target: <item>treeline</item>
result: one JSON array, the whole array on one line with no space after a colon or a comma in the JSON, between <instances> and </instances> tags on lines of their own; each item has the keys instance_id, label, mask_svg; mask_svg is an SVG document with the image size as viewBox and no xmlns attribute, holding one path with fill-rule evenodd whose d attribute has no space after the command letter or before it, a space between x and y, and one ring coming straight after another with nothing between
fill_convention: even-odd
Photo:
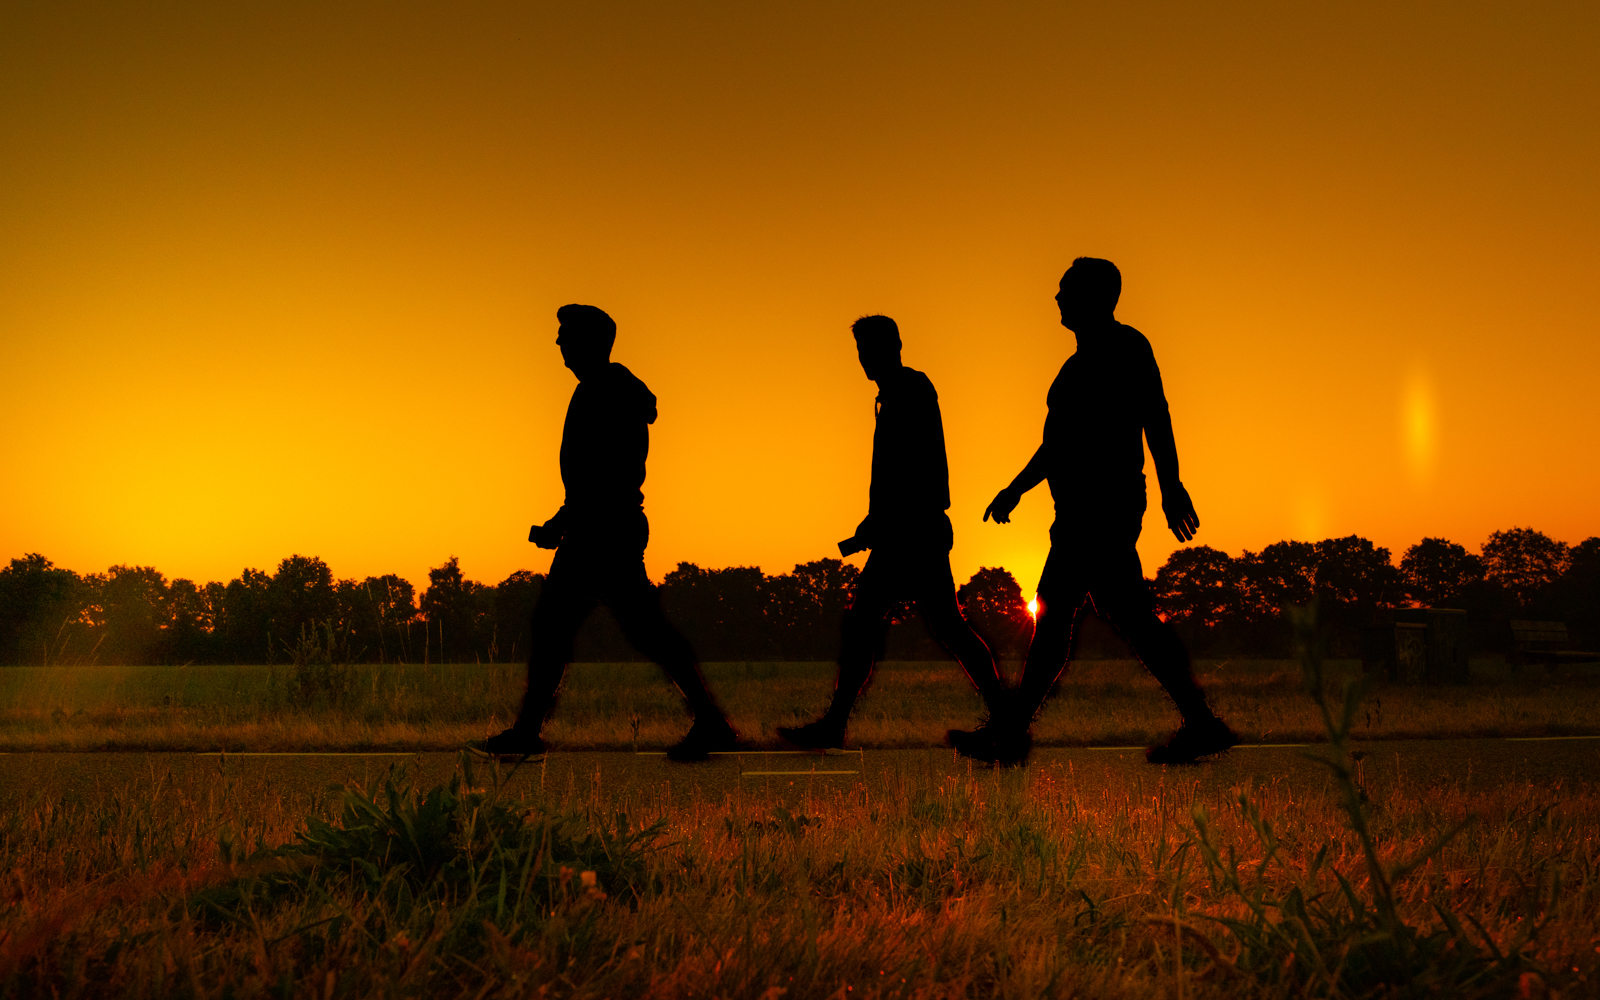
<instances>
[{"instance_id":1,"label":"treeline","mask_svg":"<svg viewBox=\"0 0 1600 1000\"><path fill-rule=\"evenodd\" d=\"M1196 654L1288 656L1288 636L1282 624L1282 608L1315 599L1334 655L1358 656L1361 626L1392 621L1392 610L1402 607L1448 607L1468 610L1470 644L1478 652L1504 652L1510 647L1510 620L1524 618L1567 621L1574 642L1589 650L1600 644L1600 536L1571 547L1528 527L1494 532L1476 554L1444 538L1427 538L1409 547L1395 565L1388 550L1358 536L1309 542L1285 541L1235 557L1203 545L1176 550L1151 582L1161 614L1176 626Z\"/></svg>"},{"instance_id":2,"label":"treeline","mask_svg":"<svg viewBox=\"0 0 1600 1000\"><path fill-rule=\"evenodd\" d=\"M13 664L252 663L283 661L302 635L318 629L350 659L374 662L515 662L527 658L529 616L543 584L544 576L519 570L494 585L466 579L455 557L430 570L422 593L397 574L340 580L320 558L290 555L271 573L249 568L227 584L170 579L151 567L114 566L104 573L80 575L31 553L0 570L0 662ZM1570 547L1530 528L1495 532L1476 554L1444 539L1424 538L1394 563L1390 551L1357 536L1315 542L1281 542L1235 557L1203 545L1176 550L1152 581L1157 607L1199 655L1287 656L1282 608L1317 598L1333 653L1355 655L1361 628L1405 606L1466 608L1478 651L1504 650L1512 617L1562 619L1585 649L1600 643L1600 537ZM835 656L842 614L850 601L858 569L835 559L821 559L770 577L754 566L706 570L683 562L660 583L663 607L705 660L830 660ZM981 568L958 592L969 619L1001 657L1025 654L1032 627L1022 591L1009 571ZM618 661L638 658L603 608L584 626L575 651L579 660ZM893 659L936 659L945 656L907 609L900 609L884 654ZM1126 655L1113 634L1092 622L1079 645L1079 655Z\"/></svg>"},{"instance_id":3,"label":"treeline","mask_svg":"<svg viewBox=\"0 0 1600 1000\"><path fill-rule=\"evenodd\" d=\"M419 594L410 582L394 574L340 580L321 558L294 555L282 560L273 574L249 568L227 584L168 579L153 567L113 566L107 572L81 576L33 553L0 570L0 658L10 664L265 663L285 660L303 634L329 639L351 660L377 662L516 662L528 656L528 623L545 575L519 570L493 586L466 578L455 557L428 571L428 586ZM826 660L835 656L841 621L859 571L835 558L797 565L791 573L768 576L752 566L708 570L683 562L661 581L663 607L705 660ZM1032 624L1016 581L1004 569L982 569L960 591L974 620L998 648L1015 656L1025 649ZM589 618L574 652L581 661L619 661L639 658L603 607ZM921 629L896 629L888 653L900 659L928 659L943 655Z\"/></svg>"}]
</instances>

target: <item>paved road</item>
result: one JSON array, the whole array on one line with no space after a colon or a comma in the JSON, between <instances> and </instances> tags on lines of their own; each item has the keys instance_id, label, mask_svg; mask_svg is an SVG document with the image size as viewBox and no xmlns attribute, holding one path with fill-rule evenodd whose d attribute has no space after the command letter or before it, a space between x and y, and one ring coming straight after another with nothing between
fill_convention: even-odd
<instances>
[{"instance_id":1,"label":"paved road","mask_svg":"<svg viewBox=\"0 0 1600 1000\"><path fill-rule=\"evenodd\" d=\"M951 776L983 773L945 749L852 752L835 756L789 753L724 754L699 765L674 764L659 754L552 752L544 762L500 768L500 778L513 791L543 790L557 797L586 797L597 787L606 797L662 797L719 801L732 794L821 792L864 785L888 793ZM406 754L339 754L23 753L0 754L0 805L42 793L81 793L125 786L169 773L173 779L197 782L238 777L253 786L314 792L383 776L391 767L401 767L424 787L447 779L457 764L457 754L435 753ZM1365 782L1375 792L1457 782L1476 789L1514 783L1577 785L1600 780L1600 738L1391 741L1360 744ZM1225 789L1252 779L1281 780L1316 788L1327 781L1327 771L1306 757L1316 746L1245 746L1212 761L1191 767L1159 768L1146 764L1139 748L1047 748L1034 751L1027 774L1057 776L1098 794L1100 788L1143 788L1159 781Z\"/></svg>"}]
</instances>

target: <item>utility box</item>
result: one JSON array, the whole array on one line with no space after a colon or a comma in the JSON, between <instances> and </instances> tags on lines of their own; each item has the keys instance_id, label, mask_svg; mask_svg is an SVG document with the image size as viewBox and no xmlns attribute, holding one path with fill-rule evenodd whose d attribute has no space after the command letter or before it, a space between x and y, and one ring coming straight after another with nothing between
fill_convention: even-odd
<instances>
[{"instance_id":1,"label":"utility box","mask_svg":"<svg viewBox=\"0 0 1600 1000\"><path fill-rule=\"evenodd\" d=\"M1470 677L1467 640L1467 614L1463 609L1397 609L1394 624L1368 627L1363 634L1363 669L1397 683L1466 683Z\"/></svg>"}]
</instances>

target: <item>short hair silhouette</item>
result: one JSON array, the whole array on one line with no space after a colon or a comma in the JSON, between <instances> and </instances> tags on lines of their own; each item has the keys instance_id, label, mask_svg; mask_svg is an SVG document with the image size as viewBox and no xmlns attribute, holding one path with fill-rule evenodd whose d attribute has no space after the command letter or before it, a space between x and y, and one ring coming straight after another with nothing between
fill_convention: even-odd
<instances>
[{"instance_id":1,"label":"short hair silhouette","mask_svg":"<svg viewBox=\"0 0 1600 1000\"><path fill-rule=\"evenodd\" d=\"M858 343L875 345L891 343L898 349L901 345L898 326L892 318L882 315L871 315L861 317L853 323L851 329Z\"/></svg>"},{"instance_id":2,"label":"short hair silhouette","mask_svg":"<svg viewBox=\"0 0 1600 1000\"><path fill-rule=\"evenodd\" d=\"M569 304L558 308L556 316L561 327L577 333L582 337L591 341L597 346L603 345L607 353L612 349L616 333L616 323L604 310L594 306L579 304Z\"/></svg>"},{"instance_id":3,"label":"short hair silhouette","mask_svg":"<svg viewBox=\"0 0 1600 1000\"><path fill-rule=\"evenodd\" d=\"M1119 269L1110 260L1088 257L1080 257L1075 259L1063 278L1064 283L1070 276L1073 284L1085 294L1087 298L1095 304L1110 311L1114 310L1120 298L1122 281Z\"/></svg>"}]
</instances>

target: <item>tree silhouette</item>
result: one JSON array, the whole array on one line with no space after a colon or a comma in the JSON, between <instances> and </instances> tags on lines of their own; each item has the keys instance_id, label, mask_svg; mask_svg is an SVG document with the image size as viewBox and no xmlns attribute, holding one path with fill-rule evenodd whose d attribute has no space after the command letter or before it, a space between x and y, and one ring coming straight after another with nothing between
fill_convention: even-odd
<instances>
[{"instance_id":1,"label":"tree silhouette","mask_svg":"<svg viewBox=\"0 0 1600 1000\"><path fill-rule=\"evenodd\" d=\"M494 604L496 629L494 638L496 659L509 662L526 659L530 649L529 621L545 580L545 575L518 569L495 587Z\"/></svg>"},{"instance_id":2,"label":"tree silhouette","mask_svg":"<svg viewBox=\"0 0 1600 1000\"><path fill-rule=\"evenodd\" d=\"M764 659L777 655L776 643L772 641L766 613L767 595L763 586L765 579L759 567L732 567L707 571L692 563L682 562L664 577L660 590L663 609L702 658L708 660Z\"/></svg>"},{"instance_id":3,"label":"tree silhouette","mask_svg":"<svg viewBox=\"0 0 1600 1000\"><path fill-rule=\"evenodd\" d=\"M1402 578L1399 570L1393 565L1390 551L1359 536L1352 535L1340 538L1328 539L1316 543L1315 588L1320 597L1366 613L1379 608L1392 608L1402 602L1404 595Z\"/></svg>"},{"instance_id":4,"label":"tree silhouette","mask_svg":"<svg viewBox=\"0 0 1600 1000\"><path fill-rule=\"evenodd\" d=\"M859 573L857 568L838 559L825 558L796 565L791 573L768 578L765 583L769 619L783 658L797 660L829 660L836 654L845 610L849 605Z\"/></svg>"},{"instance_id":5,"label":"tree silhouette","mask_svg":"<svg viewBox=\"0 0 1600 1000\"><path fill-rule=\"evenodd\" d=\"M1014 657L1024 655L1033 631L1033 618L1029 613L1020 587L1010 572L1001 567L981 567L967 582L958 589L957 598L970 625L997 655Z\"/></svg>"},{"instance_id":6,"label":"tree silhouette","mask_svg":"<svg viewBox=\"0 0 1600 1000\"><path fill-rule=\"evenodd\" d=\"M1243 613L1242 568L1226 553L1208 546L1201 545L1177 549L1158 571L1152 588L1160 613L1192 642L1194 633L1219 629L1234 622Z\"/></svg>"},{"instance_id":7,"label":"tree silhouette","mask_svg":"<svg viewBox=\"0 0 1600 1000\"><path fill-rule=\"evenodd\" d=\"M486 629L484 619L492 613L493 599L485 585L465 578L460 570L458 558L452 555L445 563L428 571L429 584L420 601L420 609L429 631L427 644L438 662L481 660L487 651L484 633L493 631L492 626Z\"/></svg>"},{"instance_id":8,"label":"tree silhouette","mask_svg":"<svg viewBox=\"0 0 1600 1000\"><path fill-rule=\"evenodd\" d=\"M1540 592L1558 580L1566 569L1570 558L1569 547L1531 528L1514 528L1494 532L1483 546L1482 555L1487 577L1503 586L1523 608L1530 606Z\"/></svg>"},{"instance_id":9,"label":"tree silhouette","mask_svg":"<svg viewBox=\"0 0 1600 1000\"><path fill-rule=\"evenodd\" d=\"M394 574L336 581L322 559L297 555L282 560L273 575L248 567L229 583L168 580L153 567L115 565L105 573L80 576L33 552L0 568L0 663L261 663L280 658L303 624L330 622L351 649L377 662L456 661L519 661L528 654L528 620L545 578L522 570L489 587L465 577L455 556L429 571L429 586L419 602L412 583ZM1508 618L1533 616L1565 621L1583 648L1600 647L1600 537L1569 547L1530 528L1494 532L1480 557L1445 539L1428 537L1409 547L1396 568L1387 550L1359 537L1275 543L1236 558L1203 545L1177 549L1150 582L1160 611L1195 647L1268 657L1287 655L1282 609L1318 595L1332 646L1344 656L1354 650L1359 628L1403 602L1466 608L1474 650L1500 650L1509 642ZM769 577L753 566L708 569L682 562L661 584L662 605L708 660L832 660L859 571L838 559L820 559ZM1018 655L1032 626L1015 579L1001 567L982 567L957 593L969 619L998 652ZM606 661L638 658L612 617L600 608L576 639L578 659ZM940 658L945 654L920 629L896 628L887 643L896 658ZM1095 623L1088 622L1078 652L1099 650ZM1126 656L1120 644L1107 639L1101 652Z\"/></svg>"},{"instance_id":10,"label":"tree silhouette","mask_svg":"<svg viewBox=\"0 0 1600 1000\"><path fill-rule=\"evenodd\" d=\"M1586 650L1600 649L1600 537L1590 537L1570 549L1567 568L1561 577L1547 592L1546 602L1548 613L1553 617L1567 622L1575 645Z\"/></svg>"},{"instance_id":11,"label":"tree silhouette","mask_svg":"<svg viewBox=\"0 0 1600 1000\"><path fill-rule=\"evenodd\" d=\"M0 569L0 662L50 664L88 654L88 646L80 642L87 625L82 616L87 597L83 581L74 571L57 567L40 553L29 553Z\"/></svg>"},{"instance_id":12,"label":"tree silhouette","mask_svg":"<svg viewBox=\"0 0 1600 1000\"><path fill-rule=\"evenodd\" d=\"M217 628L221 633L221 656L224 662L239 663L257 663L272 662L275 657L272 640L272 578L263 571L247 567L241 571L240 576L229 582L224 590L220 618Z\"/></svg>"},{"instance_id":13,"label":"tree silhouette","mask_svg":"<svg viewBox=\"0 0 1600 1000\"><path fill-rule=\"evenodd\" d=\"M307 557L295 554L281 561L268 587L271 653L275 657L283 653L285 647L298 641L302 631L335 623L338 613L338 605L331 568L319 557Z\"/></svg>"},{"instance_id":14,"label":"tree silhouette","mask_svg":"<svg viewBox=\"0 0 1600 1000\"><path fill-rule=\"evenodd\" d=\"M1284 607L1306 604L1315 593L1318 555L1314 544L1300 541L1283 541L1266 546L1260 553L1244 552L1239 560L1244 593L1244 610L1249 619L1254 622L1275 621L1281 617Z\"/></svg>"},{"instance_id":15,"label":"tree silhouette","mask_svg":"<svg viewBox=\"0 0 1600 1000\"><path fill-rule=\"evenodd\" d=\"M208 660L213 655L210 640L214 630L215 613L212 599L222 589L214 583L200 588L191 580L179 578L171 581L167 588L166 601L166 626L154 659L158 662L178 664Z\"/></svg>"},{"instance_id":16,"label":"tree silhouette","mask_svg":"<svg viewBox=\"0 0 1600 1000\"><path fill-rule=\"evenodd\" d=\"M104 636L100 651L100 662L124 664L148 663L156 659L170 621L170 613L167 606L168 586L164 576L152 567L118 565L110 568L100 582L98 599Z\"/></svg>"},{"instance_id":17,"label":"tree silhouette","mask_svg":"<svg viewBox=\"0 0 1600 1000\"><path fill-rule=\"evenodd\" d=\"M1400 561L1400 571L1407 598L1419 607L1440 607L1457 606L1468 587L1484 578L1485 568L1481 558L1469 552L1462 546L1442 538L1429 537L1408 548Z\"/></svg>"}]
</instances>

